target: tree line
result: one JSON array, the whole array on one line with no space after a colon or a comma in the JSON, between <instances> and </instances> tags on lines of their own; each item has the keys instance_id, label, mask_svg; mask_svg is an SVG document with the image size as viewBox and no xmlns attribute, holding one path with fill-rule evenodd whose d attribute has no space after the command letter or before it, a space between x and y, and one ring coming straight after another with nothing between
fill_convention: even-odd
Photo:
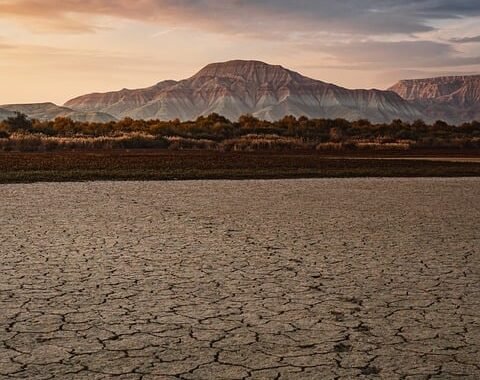
<instances>
[{"instance_id":1,"label":"tree line","mask_svg":"<svg viewBox=\"0 0 480 380\"><path fill-rule=\"evenodd\" d=\"M20 113L0 123L0 150L14 150L23 145L26 149L32 144L32 150L67 148L148 148L249 150L272 149L314 149L318 150L373 149L409 149L413 147L480 148L480 122L475 121L457 126L450 125L440 120L430 125L420 120L409 122L395 120L390 123L372 123L367 120L350 121L343 119L310 119L303 117L286 116L278 121L264 121L249 115L241 116L237 121L233 122L218 114L198 117L195 121L185 121L135 120L130 118L104 123L74 121L70 118L60 117L50 121L31 119Z\"/></svg>"}]
</instances>

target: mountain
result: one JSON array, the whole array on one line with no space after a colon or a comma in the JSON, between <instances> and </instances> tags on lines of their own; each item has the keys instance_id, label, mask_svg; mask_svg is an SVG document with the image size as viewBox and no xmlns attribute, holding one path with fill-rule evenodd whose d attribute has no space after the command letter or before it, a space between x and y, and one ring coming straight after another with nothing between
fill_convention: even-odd
<instances>
[{"instance_id":1,"label":"mountain","mask_svg":"<svg viewBox=\"0 0 480 380\"><path fill-rule=\"evenodd\" d=\"M406 120L414 120L423 116L419 109L393 92L377 90L351 90L303 76L291 70L257 61L246 61L236 60L223 63L216 63L208 65L190 78L179 81L165 81L144 89L130 90L125 89L117 92L97 93L81 96L67 102L65 106L83 112L106 112L118 118L129 117L137 119L156 119L169 120L174 119L189 120L215 112L233 120L244 114L251 114L261 119L272 120L279 119L286 115L305 116L312 118L345 118L351 120L365 118L375 122L386 122L399 118Z\"/></svg>"},{"instance_id":2,"label":"mountain","mask_svg":"<svg viewBox=\"0 0 480 380\"><path fill-rule=\"evenodd\" d=\"M78 111L65 107L58 106L52 103L35 103L31 104L18 104L0 105L0 109L10 113L11 116L18 112L25 114L31 118L42 120L52 120L58 117L67 117L77 121L100 122L107 122L116 120L115 117L103 112L93 111Z\"/></svg>"},{"instance_id":3,"label":"mountain","mask_svg":"<svg viewBox=\"0 0 480 380\"><path fill-rule=\"evenodd\" d=\"M15 115L15 113L11 111L1 108L0 109L0 121L1 121L5 120L10 117L14 117Z\"/></svg>"},{"instance_id":4,"label":"mountain","mask_svg":"<svg viewBox=\"0 0 480 380\"><path fill-rule=\"evenodd\" d=\"M458 124L480 119L480 75L475 75L471 76L451 76L423 79L407 80L403 80L388 89L395 92L403 98L411 102L415 102L422 110L426 117L432 121L441 119L453 124Z\"/></svg>"},{"instance_id":5,"label":"mountain","mask_svg":"<svg viewBox=\"0 0 480 380\"><path fill-rule=\"evenodd\" d=\"M95 93L85 96L79 97L67 102L65 106L74 108L79 111L83 111L92 112L90 111L105 112L120 118L128 117L128 110L134 109L142 106L153 100L159 95L161 91L178 83L171 80L162 82L147 88L134 90L124 89L120 91L103 93Z\"/></svg>"}]
</instances>

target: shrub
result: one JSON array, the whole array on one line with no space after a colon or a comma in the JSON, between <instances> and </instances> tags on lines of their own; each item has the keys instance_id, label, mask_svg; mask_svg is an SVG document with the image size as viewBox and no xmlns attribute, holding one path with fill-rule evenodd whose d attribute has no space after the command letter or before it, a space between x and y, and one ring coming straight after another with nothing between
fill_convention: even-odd
<instances>
[{"instance_id":1,"label":"shrub","mask_svg":"<svg viewBox=\"0 0 480 380\"><path fill-rule=\"evenodd\" d=\"M218 149L218 145L215 141L203 139L197 139L178 137L168 137L167 139L169 143L169 149L174 150L197 150L195 149L203 150L201 149L208 150L213 150Z\"/></svg>"},{"instance_id":2,"label":"shrub","mask_svg":"<svg viewBox=\"0 0 480 380\"><path fill-rule=\"evenodd\" d=\"M296 150L303 150L311 147L300 139L287 137L281 137L277 135L260 135L253 134L234 139L225 140L221 146L224 151L248 151L271 150L275 151Z\"/></svg>"},{"instance_id":3,"label":"shrub","mask_svg":"<svg viewBox=\"0 0 480 380\"><path fill-rule=\"evenodd\" d=\"M477 147L480 136L480 122L465 123L457 128L439 120L431 126L420 120L411 123L396 119L390 123L373 124L366 120L348 121L344 119L310 119L302 117L287 116L275 122L264 121L250 115L241 116L238 121L233 123L221 115L215 114L200 117L193 121L134 120L130 118L106 123L81 122L62 117L49 121L30 120L26 115L19 114L0 123L0 149L7 150L101 149L210 149L246 151L271 150L315 149L319 151L335 151L359 149L381 150L419 148L468 148Z\"/></svg>"},{"instance_id":4,"label":"shrub","mask_svg":"<svg viewBox=\"0 0 480 380\"><path fill-rule=\"evenodd\" d=\"M32 122L28 117L28 116L22 113L16 112L16 116L7 118L3 123L4 126L9 130L13 132L22 131L26 131L28 132L32 130Z\"/></svg>"}]
</instances>

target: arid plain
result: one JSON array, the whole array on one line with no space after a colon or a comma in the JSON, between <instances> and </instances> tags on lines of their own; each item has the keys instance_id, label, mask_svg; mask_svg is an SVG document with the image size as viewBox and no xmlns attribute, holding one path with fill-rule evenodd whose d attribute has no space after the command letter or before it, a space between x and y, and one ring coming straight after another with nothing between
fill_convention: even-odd
<instances>
[{"instance_id":1,"label":"arid plain","mask_svg":"<svg viewBox=\"0 0 480 380\"><path fill-rule=\"evenodd\" d=\"M0 379L355 379L480 379L480 232L479 217L480 179L321 179L315 180L55 183L23 185L2 185L0 229Z\"/></svg>"}]
</instances>

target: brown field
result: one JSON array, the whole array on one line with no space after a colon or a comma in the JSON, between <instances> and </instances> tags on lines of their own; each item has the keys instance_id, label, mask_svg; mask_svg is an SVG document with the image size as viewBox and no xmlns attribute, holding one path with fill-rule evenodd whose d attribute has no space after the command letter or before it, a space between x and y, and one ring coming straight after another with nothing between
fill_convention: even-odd
<instances>
[{"instance_id":1,"label":"brown field","mask_svg":"<svg viewBox=\"0 0 480 380\"><path fill-rule=\"evenodd\" d=\"M0 153L0 183L103 180L146 180L197 179L313 178L328 177L443 177L480 176L479 154L473 151L462 154L455 152L423 151L408 155L396 152L379 155L365 153L345 156L310 152L232 152L198 151L142 150L101 150L97 151L79 151L28 153L18 152Z\"/></svg>"}]
</instances>

